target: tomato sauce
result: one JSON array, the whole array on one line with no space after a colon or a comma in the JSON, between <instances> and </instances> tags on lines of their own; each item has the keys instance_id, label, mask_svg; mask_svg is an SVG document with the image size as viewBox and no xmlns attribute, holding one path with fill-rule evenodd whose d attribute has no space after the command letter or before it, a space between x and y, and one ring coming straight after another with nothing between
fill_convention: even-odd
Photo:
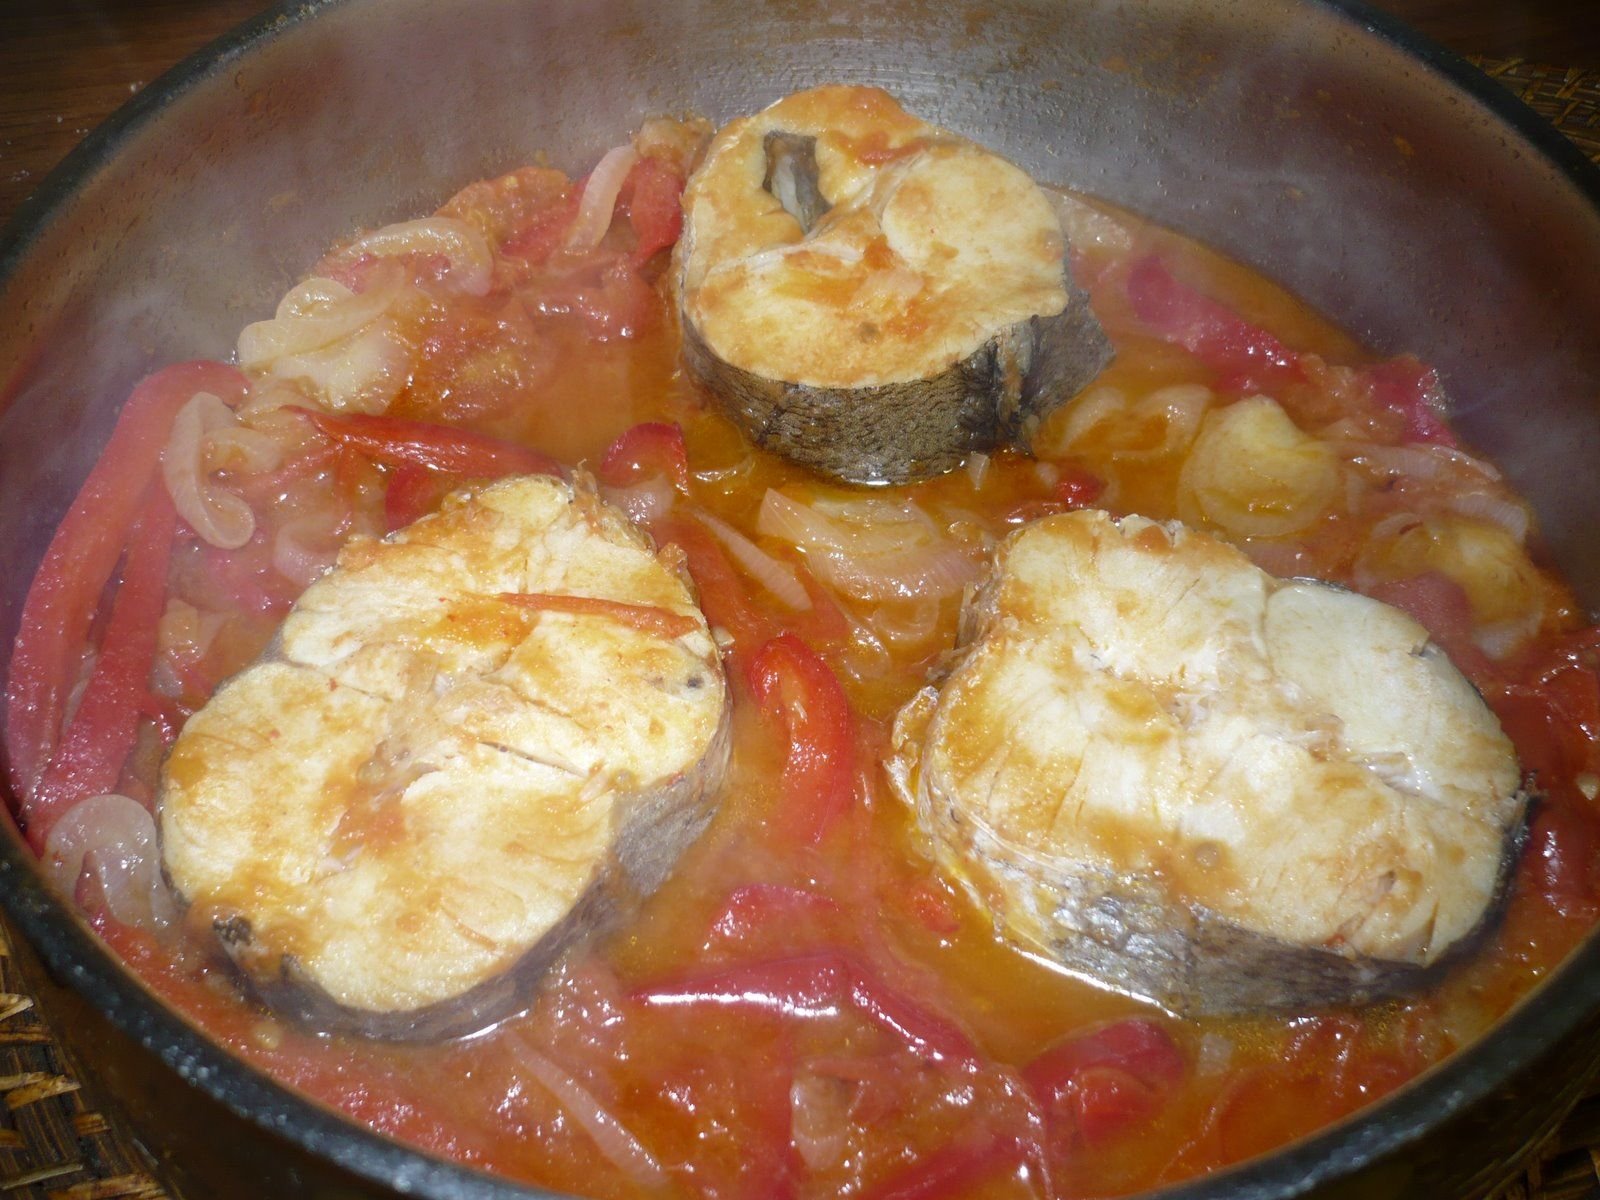
<instances>
[{"instance_id":1,"label":"tomato sauce","mask_svg":"<svg viewBox=\"0 0 1600 1200\"><path fill-rule=\"evenodd\" d=\"M1476 1037L1564 956L1600 914L1596 642L1565 587L1529 555L1524 508L1491 468L1457 448L1424 365L1408 359L1381 365L1304 305L1246 269L1119 211L1084 204L1074 266L1117 349L1116 362L1039 433L1036 459L1002 450L919 486L852 493L750 446L680 369L665 267L685 161L660 152L624 188L614 227L592 251L561 250L580 186L536 169L470 187L444 210L487 231L496 276L482 296L438 287L451 265L409 259L410 286L385 316L388 346L411 364L385 404L328 416L305 377L252 371L252 393L289 392L242 422L273 445L269 466L215 459L209 480L250 504L257 527L244 546L219 550L179 523L156 664L134 751L116 767L123 793L151 803L161 747L220 682L259 653L294 597L350 535L377 535L429 510L449 488L545 463L583 464L685 557L711 621L727 632L736 750L714 823L626 928L565 958L527 1011L473 1038L437 1045L384 1044L299 1030L251 1003L197 937L121 922L79 886L103 936L145 982L222 1044L287 1084L381 1132L444 1157L557 1189L599 1196L815 1197L1098 1196L1132 1193L1262 1153L1367 1105ZM953 645L963 585L922 595L841 574L762 528L763 501L772 490L835 516L864 501L890 504L959 569L1024 520L1086 504L1208 524L1273 572L1333 579L1408 609L1445 645L1503 720L1541 796L1500 925L1432 991L1366 1008L1184 1021L1048 968L997 938L990 919L925 859L914 824L883 778L889 723ZM1211 415L1263 393L1315 440L1338 485L1292 533L1263 533L1311 493L1290 478L1268 503L1195 466ZM369 263L333 255L323 265L357 296ZM865 555L908 577L919 567L878 546ZM782 576L803 590L785 601L769 580Z\"/></svg>"}]
</instances>

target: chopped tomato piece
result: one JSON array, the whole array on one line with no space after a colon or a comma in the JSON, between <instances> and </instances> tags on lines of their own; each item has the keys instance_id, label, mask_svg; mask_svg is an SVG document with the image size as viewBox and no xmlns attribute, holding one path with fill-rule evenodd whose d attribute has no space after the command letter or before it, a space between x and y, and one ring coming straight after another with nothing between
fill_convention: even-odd
<instances>
[{"instance_id":1,"label":"chopped tomato piece","mask_svg":"<svg viewBox=\"0 0 1600 1200\"><path fill-rule=\"evenodd\" d=\"M631 259L635 266L641 266L657 253L673 245L679 237L682 226L681 194L685 183L684 178L671 163L657 156L645 156L635 163L623 185L622 197L637 243Z\"/></svg>"},{"instance_id":2,"label":"chopped tomato piece","mask_svg":"<svg viewBox=\"0 0 1600 1200\"><path fill-rule=\"evenodd\" d=\"M615 339L630 339L653 326L657 318L657 299L655 293L629 262L619 261L608 266L601 272L599 285L577 289L570 299L571 310L583 319L592 340L606 342Z\"/></svg>"},{"instance_id":3,"label":"chopped tomato piece","mask_svg":"<svg viewBox=\"0 0 1600 1200\"><path fill-rule=\"evenodd\" d=\"M772 824L794 842L816 846L852 802L856 776L856 737L852 715L843 689L830 667L800 639L787 632L765 643L750 665L751 689L766 720L788 738L782 777L783 810Z\"/></svg>"},{"instance_id":4,"label":"chopped tomato piece","mask_svg":"<svg viewBox=\"0 0 1600 1200\"><path fill-rule=\"evenodd\" d=\"M847 1004L920 1057L969 1064L979 1061L979 1053L969 1038L952 1022L889 988L848 951L831 950L786 959L744 964L678 982L647 987L634 993L635 1000L652 1007L741 1007L799 1019L831 1017Z\"/></svg>"},{"instance_id":5,"label":"chopped tomato piece","mask_svg":"<svg viewBox=\"0 0 1600 1200\"><path fill-rule=\"evenodd\" d=\"M1593 814L1565 804L1545 802L1534 811L1524 855L1527 881L1545 903L1562 915L1592 921L1600 912L1600 825Z\"/></svg>"},{"instance_id":6,"label":"chopped tomato piece","mask_svg":"<svg viewBox=\"0 0 1600 1200\"><path fill-rule=\"evenodd\" d=\"M157 649L157 632L166 601L167 572L176 530L176 513L163 485L154 482L130 538L123 571L99 655L74 715L66 726L35 793L22 799L21 812L30 842L40 850L56 820L80 799L115 790L124 764L135 743L141 711Z\"/></svg>"},{"instance_id":7,"label":"chopped tomato piece","mask_svg":"<svg viewBox=\"0 0 1600 1200\"><path fill-rule=\"evenodd\" d=\"M687 494L691 485L684 433L677 423L645 422L631 427L616 438L602 456L598 473L603 483L620 487L651 476L664 475L671 479L678 491Z\"/></svg>"},{"instance_id":8,"label":"chopped tomato piece","mask_svg":"<svg viewBox=\"0 0 1600 1200\"><path fill-rule=\"evenodd\" d=\"M639 631L656 635L669 640L684 636L699 627L694 617L657 606L637 604L603 598L574 595L538 593L501 593L500 599L531 610L597 616L612 620Z\"/></svg>"},{"instance_id":9,"label":"chopped tomato piece","mask_svg":"<svg viewBox=\"0 0 1600 1200\"><path fill-rule=\"evenodd\" d=\"M1455 447L1458 443L1447 423L1445 400L1436 371L1411 356L1403 356L1363 368L1361 375L1368 385L1377 404L1403 416L1406 440Z\"/></svg>"},{"instance_id":10,"label":"chopped tomato piece","mask_svg":"<svg viewBox=\"0 0 1600 1200\"><path fill-rule=\"evenodd\" d=\"M146 489L154 478L176 414L197 392L208 391L234 407L244 398L249 384L236 369L216 362L196 361L170 366L146 378L131 392L106 446L53 537L25 598L11 663L7 693L6 748L12 785L17 797L28 798L38 783L56 743L67 698L75 683L76 669L104 590L123 551Z\"/></svg>"},{"instance_id":11,"label":"chopped tomato piece","mask_svg":"<svg viewBox=\"0 0 1600 1200\"><path fill-rule=\"evenodd\" d=\"M907 898L913 913L923 926L931 932L947 936L955 933L960 929L961 919L955 898L946 885L936 879L924 878L912 885Z\"/></svg>"},{"instance_id":12,"label":"chopped tomato piece","mask_svg":"<svg viewBox=\"0 0 1600 1200\"><path fill-rule=\"evenodd\" d=\"M550 457L530 448L459 428L391 417L360 414L339 415L297 407L296 412L311 420L324 435L360 452L372 461L394 466L410 465L439 471L485 478L496 478L511 474L536 474L565 475L562 466Z\"/></svg>"},{"instance_id":13,"label":"chopped tomato piece","mask_svg":"<svg viewBox=\"0 0 1600 1200\"><path fill-rule=\"evenodd\" d=\"M563 203L537 213L503 243L501 250L508 258L521 259L533 267L545 263L562 244L565 239L567 231L577 214L581 195L581 188L576 188Z\"/></svg>"},{"instance_id":14,"label":"chopped tomato piece","mask_svg":"<svg viewBox=\"0 0 1600 1200\"><path fill-rule=\"evenodd\" d=\"M1086 469L1064 463L1061 476L1053 489L1054 498L1070 510L1088 507L1094 504L1104 492L1106 487L1106 482Z\"/></svg>"}]
</instances>

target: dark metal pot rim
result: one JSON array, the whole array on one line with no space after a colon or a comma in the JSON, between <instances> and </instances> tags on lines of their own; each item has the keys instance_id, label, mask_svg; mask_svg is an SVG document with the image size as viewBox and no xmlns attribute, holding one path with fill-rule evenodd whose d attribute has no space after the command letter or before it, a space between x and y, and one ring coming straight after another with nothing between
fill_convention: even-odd
<instances>
[{"instance_id":1,"label":"dark metal pot rim","mask_svg":"<svg viewBox=\"0 0 1600 1200\"><path fill-rule=\"evenodd\" d=\"M75 989L182 1078L245 1119L369 1181L436 1200L513 1200L547 1193L440 1160L383 1137L297 1094L231 1055L147 992L46 882L12 822L0 835L0 902L58 979ZM1383 1102L1280 1151L1156 1193L1171 1200L1287 1200L1418 1141L1431 1127L1489 1097L1501 1081L1554 1047L1592 1014L1600 987L1600 938L1592 933L1561 967L1483 1037ZM123 143L182 94L262 45L341 0L285 0L166 71L85 138L21 205L0 235L0 287L11 278L57 212L121 151ZM1600 215L1600 172L1564 136L1471 64L1360 0L1303 0L1307 5L1328 10L1396 48L1482 107L1560 172Z\"/></svg>"}]
</instances>

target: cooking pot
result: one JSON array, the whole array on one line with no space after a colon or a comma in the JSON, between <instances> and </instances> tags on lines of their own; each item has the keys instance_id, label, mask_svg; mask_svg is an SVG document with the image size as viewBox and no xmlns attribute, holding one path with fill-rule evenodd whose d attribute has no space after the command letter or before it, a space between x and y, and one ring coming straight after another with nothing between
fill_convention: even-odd
<instances>
[{"instance_id":1,"label":"cooking pot","mask_svg":"<svg viewBox=\"0 0 1600 1200\"><path fill-rule=\"evenodd\" d=\"M262 316L323 247L348 231L431 209L462 183L548 154L577 172L649 114L698 112L718 121L822 80L877 82L920 114L995 147L1042 179L1103 196L1199 237L1282 282L1382 352L1415 351L1438 367L1468 442L1489 452L1538 510L1548 552L1592 608L1600 597L1599 501L1590 480L1600 435L1600 174L1553 132L1472 69L1356 3L1309 0L680 0L490 0L444 5L415 0L283 5L153 84L86 142L20 211L0 246L0 633L9 646L28 578L134 380L165 361L230 354L239 327ZM173 1151L193 1195L508 1197L534 1194L391 1144L293 1095L228 1056L145 993L49 889L10 823L0 838L0 897L47 967L50 1004L114 1089L135 1102L148 1140ZM1592 938L1489 1035L1367 1113L1274 1155L1164 1194L1177 1198L1468 1196L1496 1185L1585 1088L1600 1049L1600 946Z\"/></svg>"}]
</instances>

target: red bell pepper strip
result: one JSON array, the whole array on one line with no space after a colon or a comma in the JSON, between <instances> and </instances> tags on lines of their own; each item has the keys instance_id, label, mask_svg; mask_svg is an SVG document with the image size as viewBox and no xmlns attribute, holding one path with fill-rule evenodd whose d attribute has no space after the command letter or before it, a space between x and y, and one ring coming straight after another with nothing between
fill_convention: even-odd
<instances>
[{"instance_id":1,"label":"red bell pepper strip","mask_svg":"<svg viewBox=\"0 0 1600 1200\"><path fill-rule=\"evenodd\" d=\"M757 612L750 601L744 584L720 545L702 525L690 519L669 517L652 523L652 531L659 545L676 545L684 554L689 572L695 583L702 609L713 626L722 627L732 636L736 652L746 653L773 633L774 624Z\"/></svg>"},{"instance_id":2,"label":"red bell pepper strip","mask_svg":"<svg viewBox=\"0 0 1600 1200\"><path fill-rule=\"evenodd\" d=\"M1007 1171L1014 1171L1030 1158L1030 1149L1022 1139L990 1132L987 1136L964 1138L946 1145L927 1157L863 1192L863 1200L960 1200L971 1195L978 1185Z\"/></svg>"},{"instance_id":3,"label":"red bell pepper strip","mask_svg":"<svg viewBox=\"0 0 1600 1200\"><path fill-rule=\"evenodd\" d=\"M358 451L373 461L394 467L408 465L473 477L496 478L513 474L536 474L565 475L558 461L530 448L455 427L399 418L361 414L337 415L304 408L292 409L311 421L325 436Z\"/></svg>"},{"instance_id":4,"label":"red bell pepper strip","mask_svg":"<svg viewBox=\"0 0 1600 1200\"><path fill-rule=\"evenodd\" d=\"M694 617L657 606L630 603L599 597L543 593L501 593L499 598L514 605L531 610L603 617L636 630L671 640L692 632L700 626Z\"/></svg>"},{"instance_id":5,"label":"red bell pepper strip","mask_svg":"<svg viewBox=\"0 0 1600 1200\"><path fill-rule=\"evenodd\" d=\"M782 777L783 810L772 824L792 841L816 846L851 805L857 772L855 726L844 691L830 667L798 637L785 632L765 643L749 666L750 687L765 720L788 739Z\"/></svg>"},{"instance_id":6,"label":"red bell pepper strip","mask_svg":"<svg viewBox=\"0 0 1600 1200\"><path fill-rule=\"evenodd\" d=\"M952 1022L929 1011L881 983L853 955L838 949L779 960L744 964L678 982L651 986L635 992L633 999L650 1007L724 1006L748 1008L797 1019L834 1017L847 1005L902 1042L907 1049L920 1057L974 1067L982 1057L970 1039Z\"/></svg>"},{"instance_id":7,"label":"red bell pepper strip","mask_svg":"<svg viewBox=\"0 0 1600 1200\"><path fill-rule=\"evenodd\" d=\"M682 222L681 195L685 182L683 176L667 161L655 156L645 156L635 163L623 185L622 195L627 206L628 218L636 238L636 247L631 257L634 266L641 266L657 253L673 245L681 234Z\"/></svg>"},{"instance_id":8,"label":"red bell pepper strip","mask_svg":"<svg viewBox=\"0 0 1600 1200\"><path fill-rule=\"evenodd\" d=\"M1183 347L1213 370L1247 390L1270 380L1293 381L1304 377L1300 357L1267 331L1248 322L1225 305L1180 282L1155 254L1135 262L1127 277L1126 290L1135 315L1160 338Z\"/></svg>"},{"instance_id":9,"label":"red bell pepper strip","mask_svg":"<svg viewBox=\"0 0 1600 1200\"><path fill-rule=\"evenodd\" d=\"M1158 1110L1167 1092L1182 1078L1185 1068L1184 1058L1169 1034L1154 1021L1135 1018L1119 1021L1062 1042L1034 1058L1022 1071L1023 1080L1044 1109L1047 1123L1055 1126L1066 1118L1089 1144L1099 1144L1133 1123L1150 1117Z\"/></svg>"},{"instance_id":10,"label":"red bell pepper strip","mask_svg":"<svg viewBox=\"0 0 1600 1200\"><path fill-rule=\"evenodd\" d=\"M175 414L199 391L211 392L233 407L243 400L249 384L236 369L216 362L196 361L170 366L144 379L131 393L106 446L53 537L25 598L11 662L7 693L6 745L12 788L20 799L32 795L55 747L67 697L75 683L76 666L105 587L120 558L145 491L156 474Z\"/></svg>"},{"instance_id":11,"label":"red bell pepper strip","mask_svg":"<svg viewBox=\"0 0 1600 1200\"><path fill-rule=\"evenodd\" d=\"M115 790L125 762L133 748L157 648L158 625L165 608L168 567L176 530L176 513L162 483L154 483L130 538L122 575L98 657L74 715L67 724L35 792L21 800L21 814L31 845L40 850L55 821L80 799Z\"/></svg>"},{"instance_id":12,"label":"red bell pepper strip","mask_svg":"<svg viewBox=\"0 0 1600 1200\"><path fill-rule=\"evenodd\" d=\"M407 463L391 468L384 497L386 529L392 532L411 524L436 509L445 495L461 484L461 476Z\"/></svg>"},{"instance_id":13,"label":"red bell pepper strip","mask_svg":"<svg viewBox=\"0 0 1600 1200\"><path fill-rule=\"evenodd\" d=\"M608 485L620 487L653 475L664 475L671 479L677 490L685 494L689 492L690 478L685 441L682 429L676 423L645 422L634 425L618 436L604 452L598 470L599 478Z\"/></svg>"}]
</instances>

